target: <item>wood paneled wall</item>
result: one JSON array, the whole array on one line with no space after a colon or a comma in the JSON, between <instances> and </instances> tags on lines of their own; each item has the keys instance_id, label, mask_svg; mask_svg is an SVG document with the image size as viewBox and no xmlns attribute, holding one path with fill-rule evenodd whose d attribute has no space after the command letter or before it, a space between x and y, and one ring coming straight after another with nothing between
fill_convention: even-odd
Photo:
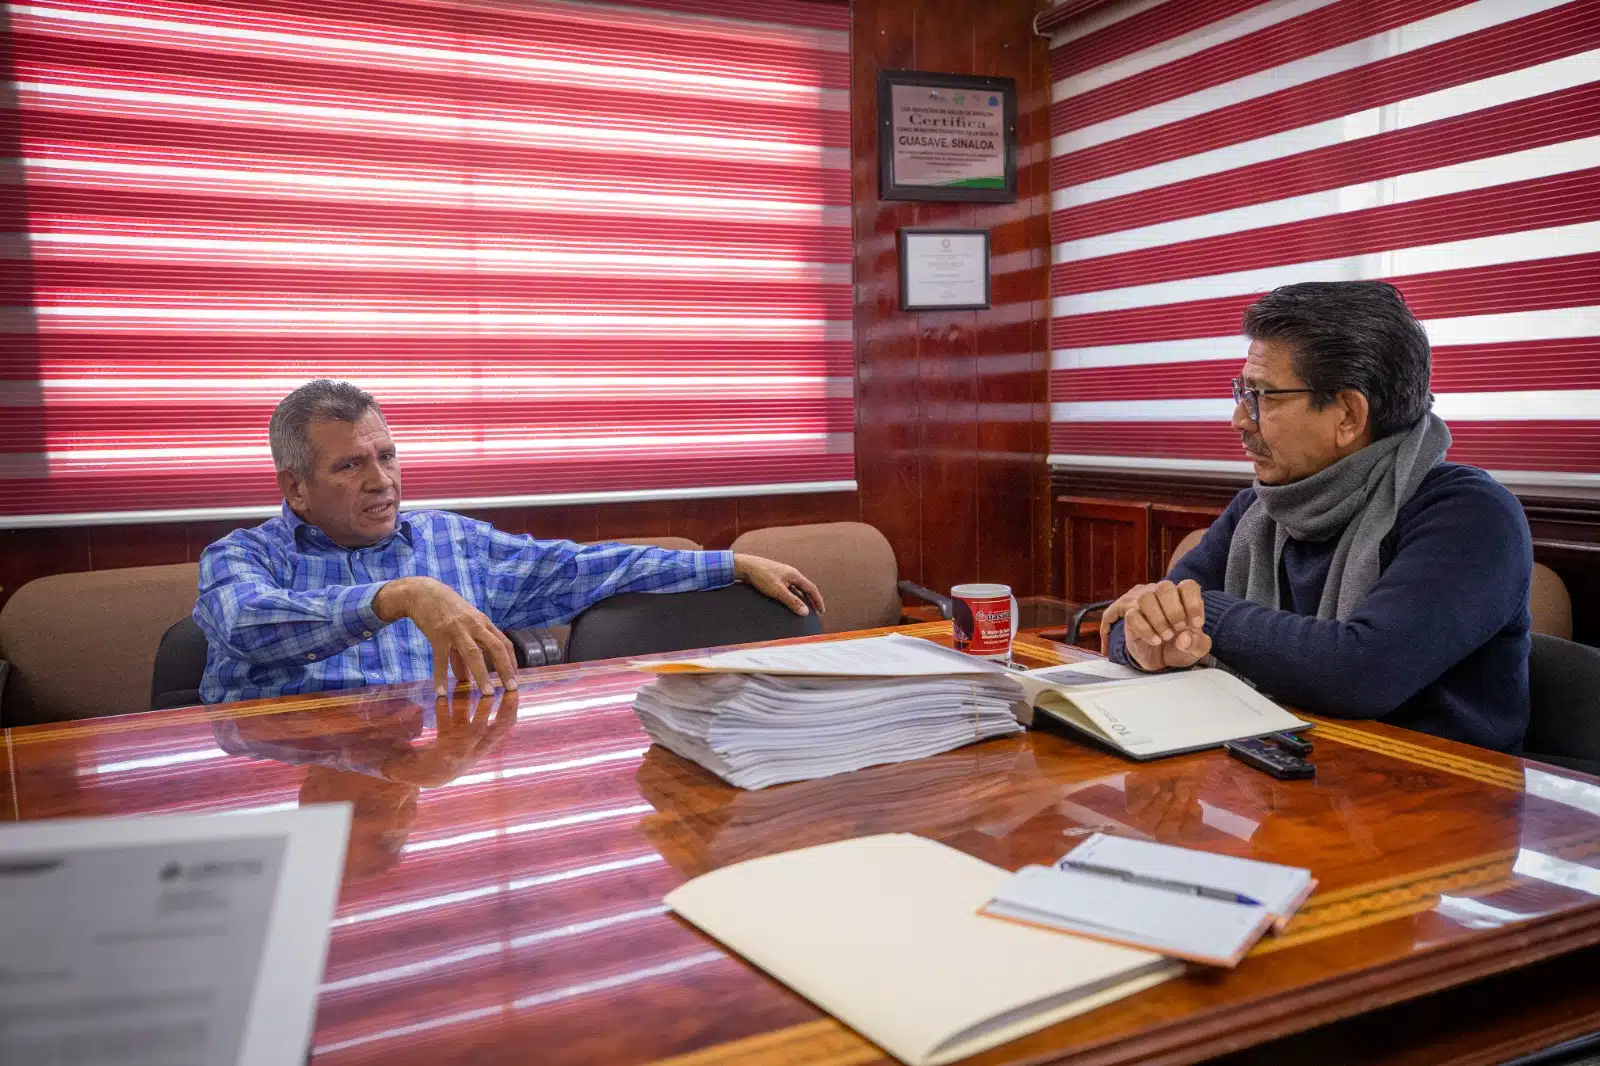
<instances>
[{"instance_id":1,"label":"wood paneled wall","mask_svg":"<svg viewBox=\"0 0 1600 1066\"><path fill-rule=\"evenodd\" d=\"M902 575L939 590L970 580L1003 581L1020 593L1044 592L1049 586L1048 441L1048 58L1046 42L1032 33L1032 19L1045 4L1024 0L854 0L852 38L857 384L857 469L864 519L884 531L896 548ZM1015 78L1018 88L1018 201L1011 204L960 204L878 200L877 75L886 68ZM898 309L897 231L903 226L985 227L991 232L992 308L984 311L905 313Z\"/></svg>"},{"instance_id":2,"label":"wood paneled wall","mask_svg":"<svg viewBox=\"0 0 1600 1066\"><path fill-rule=\"evenodd\" d=\"M881 528L895 547L901 575L938 589L976 579L1007 582L1022 595L1050 588L1048 436L1048 60L1046 43L1032 32L1032 19L1044 0L856 0L853 12L853 180L856 247L857 473L861 492L482 511L475 515L511 531L589 541L615 536L680 535L714 548L727 546L738 533L763 526L863 519ZM1019 87L1019 199L1015 204L977 205L880 202L877 198L876 76L885 67L1012 77ZM51 573L191 561L213 540L244 522L201 522L0 532L0 602L25 581ZM898 311L897 229L910 224L990 228L993 254L993 307L990 311L909 314Z\"/></svg>"}]
</instances>

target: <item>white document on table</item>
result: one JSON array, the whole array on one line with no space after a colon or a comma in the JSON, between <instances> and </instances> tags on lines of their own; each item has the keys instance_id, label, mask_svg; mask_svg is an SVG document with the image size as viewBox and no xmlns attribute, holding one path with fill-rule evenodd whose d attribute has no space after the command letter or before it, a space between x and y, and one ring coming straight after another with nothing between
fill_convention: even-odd
<instances>
[{"instance_id":1,"label":"white document on table","mask_svg":"<svg viewBox=\"0 0 1600 1066\"><path fill-rule=\"evenodd\" d=\"M94 1063L109 1066L300 1066L306 1058L351 817L348 803L255 814L168 815L37 821L0 828L0 1063Z\"/></svg>"},{"instance_id":2,"label":"white document on table","mask_svg":"<svg viewBox=\"0 0 1600 1066\"><path fill-rule=\"evenodd\" d=\"M634 668L660 673L695 673L718 672L824 676L875 677L942 676L957 674L1009 674L1002 666L990 661L958 652L921 639L897 635L730 651L698 658L667 661L635 661Z\"/></svg>"}]
</instances>

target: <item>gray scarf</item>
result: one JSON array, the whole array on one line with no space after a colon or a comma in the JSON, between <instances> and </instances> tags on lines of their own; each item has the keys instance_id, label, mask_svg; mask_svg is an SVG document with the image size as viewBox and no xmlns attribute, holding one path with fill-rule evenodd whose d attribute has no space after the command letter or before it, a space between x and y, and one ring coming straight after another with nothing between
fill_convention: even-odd
<instances>
[{"instance_id":1,"label":"gray scarf","mask_svg":"<svg viewBox=\"0 0 1600 1066\"><path fill-rule=\"evenodd\" d=\"M1282 605L1279 577L1285 539L1320 541L1339 537L1321 596L1317 618L1345 620L1353 614L1379 577L1380 544L1393 527L1398 511L1417 490L1427 473L1443 459L1452 439L1445 423L1431 411L1408 430L1380 439L1304 480L1277 486L1254 484L1257 496L1238 523L1230 543L1224 586L1226 592L1277 610Z\"/></svg>"}]
</instances>

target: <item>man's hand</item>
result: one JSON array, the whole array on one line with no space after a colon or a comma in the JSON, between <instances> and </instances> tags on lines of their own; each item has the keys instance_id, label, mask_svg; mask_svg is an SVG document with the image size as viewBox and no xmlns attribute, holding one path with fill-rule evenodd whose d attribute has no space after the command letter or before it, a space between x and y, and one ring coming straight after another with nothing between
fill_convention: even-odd
<instances>
[{"instance_id":1,"label":"man's hand","mask_svg":"<svg viewBox=\"0 0 1600 1066\"><path fill-rule=\"evenodd\" d=\"M789 586L794 586L805 594L818 611L826 611L821 594L811 580L794 567L759 556L736 554L734 558L736 577L750 584L766 595L784 604L797 614L803 616L809 613L808 607Z\"/></svg>"},{"instance_id":2,"label":"man's hand","mask_svg":"<svg viewBox=\"0 0 1600 1066\"><path fill-rule=\"evenodd\" d=\"M405 617L412 619L431 645L434 659L433 678L436 694L447 695L447 668L453 667L457 681L470 681L484 693L492 690L488 662L492 662L505 688L516 689L515 654L511 643L485 616L445 583L429 577L406 577L387 582L379 591L373 603L374 612L386 623Z\"/></svg>"},{"instance_id":3,"label":"man's hand","mask_svg":"<svg viewBox=\"0 0 1600 1066\"><path fill-rule=\"evenodd\" d=\"M1149 671L1191 667L1211 653L1211 639L1204 633L1205 609L1198 582L1185 580L1177 584L1165 580L1157 583L1135 586L1106 609L1100 623L1102 653L1106 652L1111 628L1119 619L1124 621L1126 647L1129 655L1139 667Z\"/></svg>"}]
</instances>

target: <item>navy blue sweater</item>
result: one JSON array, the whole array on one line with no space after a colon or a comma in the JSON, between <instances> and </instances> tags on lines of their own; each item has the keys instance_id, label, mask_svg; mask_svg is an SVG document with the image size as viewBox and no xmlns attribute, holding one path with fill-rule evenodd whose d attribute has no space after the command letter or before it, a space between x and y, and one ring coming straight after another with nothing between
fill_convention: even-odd
<instances>
[{"instance_id":1,"label":"navy blue sweater","mask_svg":"<svg viewBox=\"0 0 1600 1066\"><path fill-rule=\"evenodd\" d=\"M1310 712L1345 718L1373 719L1501 751L1518 751L1529 719L1528 668L1532 556L1530 532L1519 501L1480 468L1442 463L1428 474L1414 496L1402 508L1380 551L1380 578L1348 621L1315 618L1337 540L1285 542L1280 575L1281 610L1274 610L1222 592L1229 547L1237 523L1256 496L1253 488L1241 492L1200 542L1169 573L1170 580L1195 579L1204 591L1207 631L1216 657L1274 697ZM1120 622L1109 636L1111 658L1129 663Z\"/></svg>"}]
</instances>

